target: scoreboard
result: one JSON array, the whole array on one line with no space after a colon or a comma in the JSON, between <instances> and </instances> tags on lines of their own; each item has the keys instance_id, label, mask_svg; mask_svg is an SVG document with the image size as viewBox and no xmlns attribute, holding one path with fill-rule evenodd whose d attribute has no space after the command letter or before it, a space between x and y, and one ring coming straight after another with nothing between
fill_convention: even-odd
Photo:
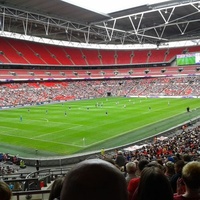
<instances>
[{"instance_id":1,"label":"scoreboard","mask_svg":"<svg viewBox=\"0 0 200 200\"><path fill-rule=\"evenodd\" d=\"M187 53L185 54L180 54L176 56L176 63L178 66L189 65L195 65L200 64L200 53Z\"/></svg>"}]
</instances>

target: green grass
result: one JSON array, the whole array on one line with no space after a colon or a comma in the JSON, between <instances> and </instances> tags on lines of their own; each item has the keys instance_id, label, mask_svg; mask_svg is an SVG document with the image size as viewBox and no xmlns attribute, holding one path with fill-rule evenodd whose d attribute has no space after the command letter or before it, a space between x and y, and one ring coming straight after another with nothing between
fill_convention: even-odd
<instances>
[{"instance_id":1,"label":"green grass","mask_svg":"<svg viewBox=\"0 0 200 200\"><path fill-rule=\"evenodd\" d=\"M122 145L133 142L165 130L196 117L199 116L200 99L172 99L160 98L156 99L152 98L111 98L106 98L86 100L74 101L56 104L52 104L3 110L0 111L0 152L7 152L11 154L18 154L25 157L43 156L48 157L48 156L69 155L82 152L98 150L102 148L109 148ZM189 105L191 112L185 112ZM102 104L101 106L96 106L97 103ZM19 119L22 115L22 120Z\"/></svg>"}]
</instances>

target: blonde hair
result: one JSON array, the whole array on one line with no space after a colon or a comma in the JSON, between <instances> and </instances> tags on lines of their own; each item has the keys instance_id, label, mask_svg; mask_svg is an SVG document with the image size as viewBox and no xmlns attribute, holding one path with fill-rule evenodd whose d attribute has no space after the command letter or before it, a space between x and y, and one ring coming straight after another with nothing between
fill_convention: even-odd
<instances>
[{"instance_id":1,"label":"blonde hair","mask_svg":"<svg viewBox=\"0 0 200 200\"><path fill-rule=\"evenodd\" d=\"M193 161L188 163L183 167L182 172L182 177L187 187L191 189L196 189L200 188L200 183L199 179L200 175L200 162L197 161Z\"/></svg>"},{"instance_id":2,"label":"blonde hair","mask_svg":"<svg viewBox=\"0 0 200 200\"><path fill-rule=\"evenodd\" d=\"M132 162L128 162L126 165L126 169L127 173L135 173L137 169L137 167L136 163Z\"/></svg>"}]
</instances>

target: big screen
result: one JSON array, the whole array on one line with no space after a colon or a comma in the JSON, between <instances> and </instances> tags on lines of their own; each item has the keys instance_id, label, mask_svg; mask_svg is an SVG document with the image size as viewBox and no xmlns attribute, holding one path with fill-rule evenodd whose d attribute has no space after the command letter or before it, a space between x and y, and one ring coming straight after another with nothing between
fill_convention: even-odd
<instances>
[{"instance_id":1,"label":"big screen","mask_svg":"<svg viewBox=\"0 0 200 200\"><path fill-rule=\"evenodd\" d=\"M176 64L179 66L187 65L191 65L200 64L200 53L187 53L185 54L180 54L176 56Z\"/></svg>"}]
</instances>

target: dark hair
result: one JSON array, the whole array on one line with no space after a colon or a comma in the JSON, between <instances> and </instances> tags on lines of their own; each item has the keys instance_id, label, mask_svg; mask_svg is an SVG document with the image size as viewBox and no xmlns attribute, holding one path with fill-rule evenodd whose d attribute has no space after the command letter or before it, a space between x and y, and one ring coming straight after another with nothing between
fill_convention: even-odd
<instances>
[{"instance_id":1,"label":"dark hair","mask_svg":"<svg viewBox=\"0 0 200 200\"><path fill-rule=\"evenodd\" d=\"M184 167L185 163L183 160L178 160L175 164L176 172L182 172L182 168Z\"/></svg>"},{"instance_id":2,"label":"dark hair","mask_svg":"<svg viewBox=\"0 0 200 200\"><path fill-rule=\"evenodd\" d=\"M157 167L152 166L150 167L145 167L142 171L140 181L138 188L138 200L173 200L173 192L170 184L167 178L161 169Z\"/></svg>"},{"instance_id":3,"label":"dark hair","mask_svg":"<svg viewBox=\"0 0 200 200\"><path fill-rule=\"evenodd\" d=\"M49 196L49 200L53 200L58 199L60 198L60 194L62 189L64 178L65 177L60 177L56 179L55 179L51 187L50 195Z\"/></svg>"},{"instance_id":4,"label":"dark hair","mask_svg":"<svg viewBox=\"0 0 200 200\"><path fill-rule=\"evenodd\" d=\"M141 172L149 163L149 161L145 159L141 160L140 160L138 164L138 167Z\"/></svg>"},{"instance_id":5,"label":"dark hair","mask_svg":"<svg viewBox=\"0 0 200 200\"><path fill-rule=\"evenodd\" d=\"M186 163L191 161L191 156L188 154L184 154L183 157L183 161L186 162Z\"/></svg>"},{"instance_id":6,"label":"dark hair","mask_svg":"<svg viewBox=\"0 0 200 200\"><path fill-rule=\"evenodd\" d=\"M6 185L8 184L2 181L0 181L0 199L3 200L10 200L12 196L12 192L8 185Z\"/></svg>"},{"instance_id":7,"label":"dark hair","mask_svg":"<svg viewBox=\"0 0 200 200\"><path fill-rule=\"evenodd\" d=\"M170 161L169 161L165 163L165 170L168 174L173 175L175 174L174 163Z\"/></svg>"}]
</instances>

